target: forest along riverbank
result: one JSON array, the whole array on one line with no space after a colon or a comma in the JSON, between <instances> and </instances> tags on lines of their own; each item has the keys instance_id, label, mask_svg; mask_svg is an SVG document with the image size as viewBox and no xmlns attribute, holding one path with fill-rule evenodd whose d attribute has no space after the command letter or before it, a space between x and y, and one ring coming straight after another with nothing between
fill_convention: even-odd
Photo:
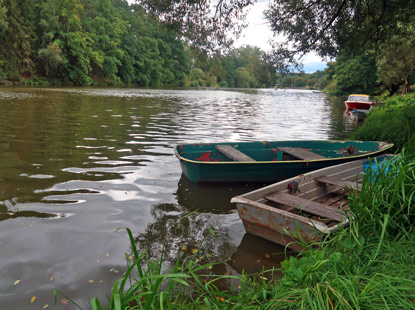
<instances>
[{"instance_id":1,"label":"forest along riverbank","mask_svg":"<svg viewBox=\"0 0 415 310\"><path fill-rule=\"evenodd\" d=\"M129 241L124 231L118 228L130 227L140 250L147 250L150 257L159 257L163 243L168 244L166 259L175 259L177 249L186 245L190 251L204 245L198 251L211 253L210 261L227 261L232 258L222 271L237 274L244 267L251 270L264 263L263 252L278 253L279 249L269 250L268 245L248 253L251 257L245 256L246 250L259 243L255 240L246 240L241 222L229 202L232 196L252 190L254 186L196 186L181 178L180 166L173 154L173 145L177 143L196 142L223 141L320 139L342 138L355 127L343 116L344 103L330 103L324 95L302 90L288 90L281 92L269 89L243 91L209 90L158 90L75 88L0 88L0 216L2 223L0 230L0 304L7 309L38 309L40 305L53 304L53 289L58 289L81 305L88 305L93 296L104 298L114 282L118 280L125 269L124 253L129 251ZM165 229L179 218L196 210L174 230ZM210 228L215 232L214 236L209 234ZM37 300L30 304L33 295Z\"/></svg>"}]
</instances>

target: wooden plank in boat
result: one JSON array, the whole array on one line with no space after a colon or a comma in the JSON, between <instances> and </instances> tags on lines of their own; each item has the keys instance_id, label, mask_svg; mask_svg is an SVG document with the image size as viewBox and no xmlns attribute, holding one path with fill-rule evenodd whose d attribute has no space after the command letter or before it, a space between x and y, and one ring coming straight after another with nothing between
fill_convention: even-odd
<instances>
[{"instance_id":1,"label":"wooden plank in boat","mask_svg":"<svg viewBox=\"0 0 415 310\"><path fill-rule=\"evenodd\" d=\"M344 221L346 217L344 213L333 208L319 203L296 196L280 192L275 193L271 194L264 197L265 199L281 204L288 205L309 213L322 217L329 218L335 220L339 222Z\"/></svg>"},{"instance_id":2,"label":"wooden plank in boat","mask_svg":"<svg viewBox=\"0 0 415 310\"><path fill-rule=\"evenodd\" d=\"M360 186L354 182L341 180L333 178L326 176L322 176L324 177L317 178L314 180L320 183L322 183L332 185L343 187L351 188L355 190L360 190Z\"/></svg>"},{"instance_id":3,"label":"wooden plank in boat","mask_svg":"<svg viewBox=\"0 0 415 310\"><path fill-rule=\"evenodd\" d=\"M286 147L278 147L278 149L287 154L296 158L303 160L313 160L322 159L326 159L328 158L308 150L302 148Z\"/></svg>"},{"instance_id":4,"label":"wooden plank in boat","mask_svg":"<svg viewBox=\"0 0 415 310\"><path fill-rule=\"evenodd\" d=\"M247 155L241 152L230 145L216 145L216 149L222 153L227 157L235 161L242 162L254 162L256 161Z\"/></svg>"}]
</instances>

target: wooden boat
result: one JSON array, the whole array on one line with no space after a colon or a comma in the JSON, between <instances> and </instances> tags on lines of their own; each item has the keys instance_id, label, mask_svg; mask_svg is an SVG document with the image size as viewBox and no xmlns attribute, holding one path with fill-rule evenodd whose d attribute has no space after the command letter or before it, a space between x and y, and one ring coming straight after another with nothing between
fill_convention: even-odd
<instances>
[{"instance_id":1,"label":"wooden boat","mask_svg":"<svg viewBox=\"0 0 415 310\"><path fill-rule=\"evenodd\" d=\"M351 94L345 102L345 105L347 110L360 109L366 109L366 110L370 108L374 105L374 102L370 100L369 96L364 94Z\"/></svg>"},{"instance_id":2,"label":"wooden boat","mask_svg":"<svg viewBox=\"0 0 415 310\"><path fill-rule=\"evenodd\" d=\"M274 141L270 142L209 143L193 144L182 144L174 146L175 154L180 161L183 173L190 181L197 183L222 182L258 182L269 183L278 181L318 169L354 160L378 155L391 148L393 144L382 142L364 141Z\"/></svg>"},{"instance_id":3,"label":"wooden boat","mask_svg":"<svg viewBox=\"0 0 415 310\"><path fill-rule=\"evenodd\" d=\"M306 245L320 241L323 236L335 231L349 224L350 217L347 196L350 190L359 190L360 182L369 163L373 165L375 161L369 162L369 159L361 159L355 161L321 169L285 180L231 199L231 203L236 204L239 215L243 222L246 232L288 247L295 250L302 250ZM376 158L377 164L386 159L390 159L392 155L384 155Z\"/></svg>"}]
</instances>

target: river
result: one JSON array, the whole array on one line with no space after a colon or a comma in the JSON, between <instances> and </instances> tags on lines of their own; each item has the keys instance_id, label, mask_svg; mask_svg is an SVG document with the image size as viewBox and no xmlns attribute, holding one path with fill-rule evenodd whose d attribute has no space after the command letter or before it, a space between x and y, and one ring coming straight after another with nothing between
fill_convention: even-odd
<instances>
[{"instance_id":1,"label":"river","mask_svg":"<svg viewBox=\"0 0 415 310\"><path fill-rule=\"evenodd\" d=\"M119 279L125 269L125 254L131 251L124 227L129 227L134 234L139 251L147 251L149 257L158 258L164 250L166 261L174 261L179 248L199 249L200 255L211 253L210 260L224 262L216 271L236 275L244 268L249 272L270 266L281 259L281 248L255 237L245 235L244 229L235 209L229 202L232 196L252 190L261 185L194 185L182 176L179 163L172 152L175 143L226 141L324 139L343 139L356 125L344 115L343 102L330 102L324 94L305 90L170 90L94 88L0 88L0 309L40 309L47 304L53 309L53 289L57 289L84 307L88 307L90 298L97 296L104 302L115 281ZM72 309L72 305L66 305L63 296L58 297L58 309ZM271 259L264 260L264 253L270 253ZM31 303L33 295L37 299Z\"/></svg>"}]
</instances>

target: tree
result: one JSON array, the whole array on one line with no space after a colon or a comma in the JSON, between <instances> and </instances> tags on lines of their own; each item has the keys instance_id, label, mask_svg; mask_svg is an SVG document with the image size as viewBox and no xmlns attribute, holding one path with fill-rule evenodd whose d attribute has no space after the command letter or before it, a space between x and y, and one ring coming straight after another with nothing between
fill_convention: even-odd
<instances>
[{"instance_id":1,"label":"tree","mask_svg":"<svg viewBox=\"0 0 415 310\"><path fill-rule=\"evenodd\" d=\"M253 4L257 0L220 0L216 1L210 0L177 0L173 1L153 0L137 0L136 2L144 7L172 30L187 38L188 43L200 49L205 49L212 50L220 46L228 47L232 44L235 37L238 37L244 25L244 21L246 13L246 8Z\"/></svg>"},{"instance_id":2,"label":"tree","mask_svg":"<svg viewBox=\"0 0 415 310\"><path fill-rule=\"evenodd\" d=\"M311 1L305 0L280 0L272 3L266 13L266 17L269 21L273 31L287 35L287 41L284 46L280 46L281 50L286 52L285 56L293 58L295 52L303 54L314 50L322 57L339 55L339 51L349 52L361 51L361 49L374 48L381 42L387 41L390 37L401 33L403 29L398 24L408 24L413 18L415 11L415 2L398 0L358 0L354 1L342 0L334 0L330 1L320 0ZM288 48L288 41L293 49Z\"/></svg>"},{"instance_id":3,"label":"tree","mask_svg":"<svg viewBox=\"0 0 415 310\"><path fill-rule=\"evenodd\" d=\"M380 52L377 58L377 65L379 69L379 78L385 85L391 95L397 91L400 85L404 85L402 93L408 93L410 90L409 78L411 74L415 69L415 39L412 32L412 34L404 37L398 36L394 36L387 44L383 44Z\"/></svg>"},{"instance_id":4,"label":"tree","mask_svg":"<svg viewBox=\"0 0 415 310\"><path fill-rule=\"evenodd\" d=\"M52 42L45 48L39 50L38 54L38 58L37 60L40 67L40 71L47 77L52 77L57 75L57 71L63 60L62 55L62 51L56 43L57 42Z\"/></svg>"},{"instance_id":5,"label":"tree","mask_svg":"<svg viewBox=\"0 0 415 310\"><path fill-rule=\"evenodd\" d=\"M35 17L34 14L35 11L33 2L29 0L11 0L0 3L0 14L5 18L0 21L0 48L0 64L3 63L3 70L9 79L15 80L19 80L21 76L30 77L34 72L34 67L32 49L35 39L34 26L33 26Z\"/></svg>"},{"instance_id":6,"label":"tree","mask_svg":"<svg viewBox=\"0 0 415 310\"><path fill-rule=\"evenodd\" d=\"M83 13L81 21L84 29L90 33L93 41L92 45L92 49L97 52L98 57L95 57L91 65L94 71L94 75L98 76L103 79L107 79L116 84L120 84L120 78L117 76L118 68L121 64L120 60L123 56L123 51L121 47L121 42L122 34L126 31L127 23L119 16L119 12L113 7L110 0L87 0L85 3L85 9L81 12Z\"/></svg>"},{"instance_id":7,"label":"tree","mask_svg":"<svg viewBox=\"0 0 415 310\"><path fill-rule=\"evenodd\" d=\"M336 61L335 68L335 78L337 87L335 91L335 95L347 95L351 93L373 93L377 84L377 69L375 60L363 55L353 57L339 56Z\"/></svg>"},{"instance_id":8,"label":"tree","mask_svg":"<svg viewBox=\"0 0 415 310\"><path fill-rule=\"evenodd\" d=\"M244 67L240 67L235 70L235 86L239 88L247 88L251 87L253 83L253 79L251 74L250 73L248 68Z\"/></svg>"},{"instance_id":9,"label":"tree","mask_svg":"<svg viewBox=\"0 0 415 310\"><path fill-rule=\"evenodd\" d=\"M6 30L8 26L7 17L7 9L4 5L4 0L0 0L0 33L2 33Z\"/></svg>"},{"instance_id":10,"label":"tree","mask_svg":"<svg viewBox=\"0 0 415 310\"><path fill-rule=\"evenodd\" d=\"M42 46L47 47L53 41L62 52L62 60L59 66L59 76L63 78L66 82L71 82L77 85L88 85L92 84L92 80L89 74L92 68L90 62L94 60L98 63L99 54L92 49L93 41L90 33L84 31L80 17L83 6L79 0L67 0L63 1L57 0L47 0L40 6L40 13L41 19L40 23L41 41Z\"/></svg>"}]
</instances>

